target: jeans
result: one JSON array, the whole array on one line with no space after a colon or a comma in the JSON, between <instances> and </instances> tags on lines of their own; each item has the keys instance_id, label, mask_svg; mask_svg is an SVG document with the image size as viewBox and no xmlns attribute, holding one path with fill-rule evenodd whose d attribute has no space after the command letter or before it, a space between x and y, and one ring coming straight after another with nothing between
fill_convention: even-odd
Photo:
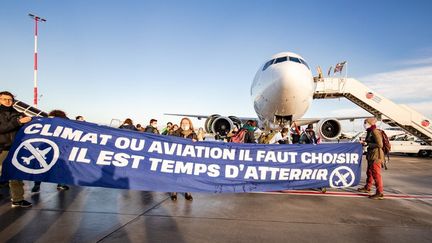
<instances>
[{"instance_id":1,"label":"jeans","mask_svg":"<svg viewBox=\"0 0 432 243\"><path fill-rule=\"evenodd\" d=\"M24 200L24 184L22 181L18 180L10 180L9 183L11 197L13 202L16 202ZM2 151L0 154L0 176L1 174L2 166L3 162L6 158L8 154L8 151Z\"/></svg>"}]
</instances>

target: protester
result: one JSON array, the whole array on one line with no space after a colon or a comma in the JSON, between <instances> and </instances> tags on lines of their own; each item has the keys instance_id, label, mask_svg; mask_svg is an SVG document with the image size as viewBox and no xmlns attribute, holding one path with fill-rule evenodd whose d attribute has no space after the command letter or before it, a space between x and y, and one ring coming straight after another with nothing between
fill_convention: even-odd
<instances>
[{"instance_id":1,"label":"protester","mask_svg":"<svg viewBox=\"0 0 432 243\"><path fill-rule=\"evenodd\" d=\"M170 129L168 133L168 135L173 135L179 128L180 127L176 124L174 124Z\"/></svg>"},{"instance_id":2,"label":"protester","mask_svg":"<svg viewBox=\"0 0 432 243\"><path fill-rule=\"evenodd\" d=\"M79 115L80 116L76 116L75 120L80 121L85 121L85 120L83 116Z\"/></svg>"},{"instance_id":3,"label":"protester","mask_svg":"<svg viewBox=\"0 0 432 243\"><path fill-rule=\"evenodd\" d=\"M367 170L366 175L367 173L366 185L363 187L358 189L359 192L363 192L368 193L370 192L374 182L375 182L376 192L375 194L370 196L369 198L374 199L384 199L383 188L383 183L381 173L381 167L383 162L385 158L383 148L383 137L380 131L376 127L376 118L369 118L364 121L364 128L366 129L367 133L365 140L362 145L367 146L366 158L368 163Z\"/></svg>"},{"instance_id":4,"label":"protester","mask_svg":"<svg viewBox=\"0 0 432 243\"><path fill-rule=\"evenodd\" d=\"M227 142L232 142L232 137L237 136L235 135L239 132L239 128L237 124L234 124L234 126L232 130L227 134L227 139L226 137Z\"/></svg>"},{"instance_id":5,"label":"protester","mask_svg":"<svg viewBox=\"0 0 432 243\"><path fill-rule=\"evenodd\" d=\"M60 110L53 110L47 115L52 118L55 117L66 119L69 119L64 111ZM32 193L36 193L40 192L40 188L41 182L39 181L35 181L34 184L33 188L31 190ZM66 185L62 184L58 184L57 186L57 190L61 191L64 190L69 190L69 187Z\"/></svg>"},{"instance_id":6,"label":"protester","mask_svg":"<svg viewBox=\"0 0 432 243\"><path fill-rule=\"evenodd\" d=\"M23 115L13 108L14 98L13 94L4 90L3 92L0 92L0 175L1 173L2 165L7 156L17 132L23 125L31 121L31 118ZM17 180L10 180L9 185L12 202L11 207L29 207L33 205L24 199L24 182Z\"/></svg>"},{"instance_id":7,"label":"protester","mask_svg":"<svg viewBox=\"0 0 432 243\"><path fill-rule=\"evenodd\" d=\"M157 128L157 120L155 119L151 119L148 126L146 128L144 132L152 133L156 134L159 134L159 130Z\"/></svg>"},{"instance_id":8,"label":"protester","mask_svg":"<svg viewBox=\"0 0 432 243\"><path fill-rule=\"evenodd\" d=\"M168 122L166 125L166 127L162 130L161 134L164 135L169 135L169 132L172 126L173 126L172 122Z\"/></svg>"},{"instance_id":9,"label":"protester","mask_svg":"<svg viewBox=\"0 0 432 243\"><path fill-rule=\"evenodd\" d=\"M277 131L269 130L271 131L263 131L259 137L258 139L258 143L263 144L274 144L275 142L274 137L275 139L276 134L280 133Z\"/></svg>"},{"instance_id":10,"label":"protester","mask_svg":"<svg viewBox=\"0 0 432 243\"><path fill-rule=\"evenodd\" d=\"M294 122L293 125L291 129L292 137L292 142L293 144L297 144L300 143L300 135L301 133L300 126L297 126Z\"/></svg>"},{"instance_id":11,"label":"protester","mask_svg":"<svg viewBox=\"0 0 432 243\"><path fill-rule=\"evenodd\" d=\"M133 125L133 121L129 118L127 118L119 128L121 129L125 129L129 130L138 131L138 129Z\"/></svg>"},{"instance_id":12,"label":"protester","mask_svg":"<svg viewBox=\"0 0 432 243\"><path fill-rule=\"evenodd\" d=\"M288 128L284 128L279 132L278 132L269 140L268 144L291 144L291 140L289 135L289 131Z\"/></svg>"},{"instance_id":13,"label":"protester","mask_svg":"<svg viewBox=\"0 0 432 243\"><path fill-rule=\"evenodd\" d=\"M254 133L256 129L254 121L250 120L248 120L239 131L232 135L229 135L229 141L235 143L256 143L255 134L256 133Z\"/></svg>"},{"instance_id":14,"label":"protester","mask_svg":"<svg viewBox=\"0 0 432 243\"><path fill-rule=\"evenodd\" d=\"M246 131L244 138L243 143L256 143L255 136L254 131L255 133L256 127L256 122L252 120L248 120L246 123L239 132L243 129L247 130Z\"/></svg>"},{"instance_id":15,"label":"protester","mask_svg":"<svg viewBox=\"0 0 432 243\"><path fill-rule=\"evenodd\" d=\"M317 138L313 129L313 125L311 124L310 123L307 127L307 128L303 133L300 138L300 143L305 144L317 144Z\"/></svg>"},{"instance_id":16,"label":"protester","mask_svg":"<svg viewBox=\"0 0 432 243\"><path fill-rule=\"evenodd\" d=\"M204 141L205 139L205 132L203 128L201 126L198 130L197 136L197 140L200 141Z\"/></svg>"},{"instance_id":17,"label":"protester","mask_svg":"<svg viewBox=\"0 0 432 243\"><path fill-rule=\"evenodd\" d=\"M146 131L145 130L144 126L143 128L141 124L137 124L136 127L138 131L142 132Z\"/></svg>"},{"instance_id":18,"label":"protester","mask_svg":"<svg viewBox=\"0 0 432 243\"><path fill-rule=\"evenodd\" d=\"M188 118L182 118L180 122L180 128L176 130L173 134L173 136L175 136L190 139L195 142L199 140L198 139L193 127L192 121ZM186 192L185 195L185 199L191 201L193 200L192 194L190 192ZM171 199L174 201L178 200L177 199L177 192L172 192L171 195Z\"/></svg>"}]
</instances>

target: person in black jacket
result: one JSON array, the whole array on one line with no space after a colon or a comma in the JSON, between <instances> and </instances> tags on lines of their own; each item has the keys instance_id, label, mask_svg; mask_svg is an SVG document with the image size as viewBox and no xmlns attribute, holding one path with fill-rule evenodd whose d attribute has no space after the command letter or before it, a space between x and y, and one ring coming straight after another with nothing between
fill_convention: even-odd
<instances>
[{"instance_id":1,"label":"person in black jacket","mask_svg":"<svg viewBox=\"0 0 432 243\"><path fill-rule=\"evenodd\" d=\"M7 156L12 144L16 134L23 124L27 123L31 121L31 117L25 116L13 108L14 96L10 92L4 91L0 93L0 174L3 162ZM12 207L29 207L33 205L24 199L24 182L17 180L10 180L9 183L10 191L12 199Z\"/></svg>"},{"instance_id":2,"label":"person in black jacket","mask_svg":"<svg viewBox=\"0 0 432 243\"><path fill-rule=\"evenodd\" d=\"M152 133L156 134L159 134L159 130L157 128L157 120L155 119L151 119L149 125L146 127L144 132Z\"/></svg>"},{"instance_id":3,"label":"person in black jacket","mask_svg":"<svg viewBox=\"0 0 432 243\"><path fill-rule=\"evenodd\" d=\"M127 118L119 128L121 129L125 129L129 130L138 131L138 130L135 126L134 124L133 126L133 121L129 118Z\"/></svg>"},{"instance_id":4,"label":"person in black jacket","mask_svg":"<svg viewBox=\"0 0 432 243\"><path fill-rule=\"evenodd\" d=\"M309 124L307 128L303 133L300 138L300 143L303 144L317 144L318 141L314 130L313 129L313 125L311 124Z\"/></svg>"},{"instance_id":5,"label":"person in black jacket","mask_svg":"<svg viewBox=\"0 0 432 243\"><path fill-rule=\"evenodd\" d=\"M192 126L192 121L188 118L182 118L180 124L180 128L175 131L172 135L175 136L190 139L194 142L198 141L197 135L194 131L193 124ZM186 192L185 195L185 199L190 201L194 200L190 192ZM177 199L177 192L172 192L171 195L171 199L174 201L178 200Z\"/></svg>"}]
</instances>

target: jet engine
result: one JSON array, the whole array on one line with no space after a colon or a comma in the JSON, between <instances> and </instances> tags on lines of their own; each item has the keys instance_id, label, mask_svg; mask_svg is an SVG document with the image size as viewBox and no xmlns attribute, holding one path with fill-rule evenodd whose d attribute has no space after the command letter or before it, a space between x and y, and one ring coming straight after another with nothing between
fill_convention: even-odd
<instances>
[{"instance_id":1,"label":"jet engine","mask_svg":"<svg viewBox=\"0 0 432 243\"><path fill-rule=\"evenodd\" d=\"M317 125L317 133L322 139L327 140L333 140L337 139L340 135L342 130L341 125L339 121L333 118L329 118L329 119L320 120Z\"/></svg>"},{"instance_id":2,"label":"jet engine","mask_svg":"<svg viewBox=\"0 0 432 243\"><path fill-rule=\"evenodd\" d=\"M226 117L215 114L208 117L205 122L205 128L206 132L221 136L221 137L225 137L234 127L234 126L241 127L241 121L238 117L233 116Z\"/></svg>"}]
</instances>

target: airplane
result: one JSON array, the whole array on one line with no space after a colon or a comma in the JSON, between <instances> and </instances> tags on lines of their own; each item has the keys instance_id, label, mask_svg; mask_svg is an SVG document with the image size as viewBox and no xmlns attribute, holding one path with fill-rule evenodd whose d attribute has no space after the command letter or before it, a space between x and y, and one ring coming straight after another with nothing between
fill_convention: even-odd
<instances>
[{"instance_id":1,"label":"airplane","mask_svg":"<svg viewBox=\"0 0 432 243\"><path fill-rule=\"evenodd\" d=\"M269 129L274 129L283 127L300 126L308 124L318 123L316 127L317 133L323 140L336 140L340 135L342 130L339 120L350 120L366 118L366 117L313 118L302 118L309 108L311 104L316 87L311 70L304 58L297 54L292 52L282 52L272 56L272 57L260 66L251 85L250 94L253 101L254 109L258 118L259 127L263 127ZM206 115L192 115L167 113L164 115L185 116L201 119L206 119L205 124L205 129L208 133L219 134L222 138L229 133L235 126L239 127L243 123L248 120L256 120L256 118L244 118L233 116L226 117L216 114L208 116Z\"/></svg>"},{"instance_id":2,"label":"airplane","mask_svg":"<svg viewBox=\"0 0 432 243\"><path fill-rule=\"evenodd\" d=\"M50 152L52 148L50 147L47 148L43 150L39 150L39 148L36 148L36 152L40 154L42 157L42 158L46 160L46 155ZM21 158L25 164L29 165L31 161L32 160L36 158L34 157L36 156L32 155L28 157L21 157Z\"/></svg>"},{"instance_id":3,"label":"airplane","mask_svg":"<svg viewBox=\"0 0 432 243\"><path fill-rule=\"evenodd\" d=\"M342 175L341 174L339 180L335 182L335 186L336 184L337 186L341 183L347 184L347 179L350 174L350 172L348 172L346 173Z\"/></svg>"}]
</instances>

